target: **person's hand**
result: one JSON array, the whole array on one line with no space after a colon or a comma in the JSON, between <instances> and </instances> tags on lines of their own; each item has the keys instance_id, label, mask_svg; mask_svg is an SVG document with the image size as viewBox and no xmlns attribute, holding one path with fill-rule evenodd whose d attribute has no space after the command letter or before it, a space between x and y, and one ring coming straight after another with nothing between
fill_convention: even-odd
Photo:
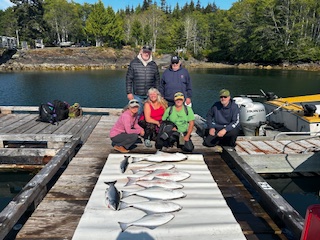
<instances>
[{"instance_id":1,"label":"person's hand","mask_svg":"<svg viewBox=\"0 0 320 240\"><path fill-rule=\"evenodd\" d=\"M209 135L215 136L215 128L211 128L209 131Z\"/></svg>"},{"instance_id":2,"label":"person's hand","mask_svg":"<svg viewBox=\"0 0 320 240\"><path fill-rule=\"evenodd\" d=\"M130 94L127 94L127 97L129 101L133 99L134 99L134 97L132 93L128 93Z\"/></svg>"},{"instance_id":3,"label":"person's hand","mask_svg":"<svg viewBox=\"0 0 320 240\"><path fill-rule=\"evenodd\" d=\"M223 137L226 133L227 132L226 129L222 129L217 133L218 137Z\"/></svg>"},{"instance_id":4,"label":"person's hand","mask_svg":"<svg viewBox=\"0 0 320 240\"><path fill-rule=\"evenodd\" d=\"M175 127L172 128L173 131L177 131L177 128Z\"/></svg>"},{"instance_id":5,"label":"person's hand","mask_svg":"<svg viewBox=\"0 0 320 240\"><path fill-rule=\"evenodd\" d=\"M158 120L158 123L156 124L159 128L160 126L160 122Z\"/></svg>"},{"instance_id":6,"label":"person's hand","mask_svg":"<svg viewBox=\"0 0 320 240\"><path fill-rule=\"evenodd\" d=\"M187 105L189 105L191 103L191 99L190 98L186 98L185 103Z\"/></svg>"},{"instance_id":7,"label":"person's hand","mask_svg":"<svg viewBox=\"0 0 320 240\"><path fill-rule=\"evenodd\" d=\"M190 140L190 138L187 134L185 137L184 135L184 140L185 142Z\"/></svg>"},{"instance_id":8,"label":"person's hand","mask_svg":"<svg viewBox=\"0 0 320 240\"><path fill-rule=\"evenodd\" d=\"M145 134L145 132L143 128L140 133L140 136L144 136Z\"/></svg>"}]
</instances>

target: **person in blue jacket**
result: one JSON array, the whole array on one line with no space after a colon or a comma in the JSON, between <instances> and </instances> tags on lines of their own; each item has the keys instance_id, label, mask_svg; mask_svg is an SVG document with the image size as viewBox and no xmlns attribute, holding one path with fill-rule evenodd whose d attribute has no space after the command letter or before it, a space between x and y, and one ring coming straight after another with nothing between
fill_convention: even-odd
<instances>
[{"instance_id":1,"label":"person in blue jacket","mask_svg":"<svg viewBox=\"0 0 320 240\"><path fill-rule=\"evenodd\" d=\"M240 125L239 116L240 110L238 106L232 99L230 95L230 91L226 89L222 89L220 92L220 101L215 102L208 112L206 116L207 127L209 132L207 136L205 137L203 145L210 147L215 147L213 146L219 145L235 147L237 137L240 131Z\"/></svg>"},{"instance_id":2,"label":"person in blue jacket","mask_svg":"<svg viewBox=\"0 0 320 240\"><path fill-rule=\"evenodd\" d=\"M173 56L171 59L171 63L168 69L165 70L160 81L159 91L168 103L169 106L173 106L175 104L174 99L174 95L178 92L182 92L185 97L185 104L191 107L192 89L192 82L188 70L182 67L180 58L177 56Z\"/></svg>"}]
</instances>

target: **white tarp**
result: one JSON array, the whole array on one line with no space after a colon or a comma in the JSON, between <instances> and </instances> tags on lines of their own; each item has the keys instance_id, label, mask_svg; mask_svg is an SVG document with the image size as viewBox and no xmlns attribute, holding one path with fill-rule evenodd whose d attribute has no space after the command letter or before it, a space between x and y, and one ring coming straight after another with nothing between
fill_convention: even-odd
<instances>
[{"instance_id":1,"label":"white tarp","mask_svg":"<svg viewBox=\"0 0 320 240\"><path fill-rule=\"evenodd\" d=\"M191 177L180 182L185 186L180 190L188 195L184 198L171 201L182 206L182 210L172 213L176 216L169 222L152 230L144 227L140 227L132 226L122 233L118 222L131 222L139 219L146 214L142 211L131 207L118 211L114 211L108 208L105 202L105 191L107 186L104 182L117 180L116 186L118 190L136 191L144 188L135 185L124 187L127 182L127 176L135 177L138 174L134 174L129 170L153 164L145 161L129 164L127 171L123 175L120 170L120 163L124 158L124 154L110 154L106 163L102 171L81 219L73 236L73 240L114 239L146 240L157 239L181 239L185 240L192 239L213 239L217 240L222 239L244 240L246 239L221 193L217 185L204 162L202 155L198 154L188 155L188 160L180 162L173 162L177 170L189 172ZM148 199L137 196L130 196L122 200L128 202L138 202L147 201ZM146 155L133 154L130 156L147 156Z\"/></svg>"}]
</instances>

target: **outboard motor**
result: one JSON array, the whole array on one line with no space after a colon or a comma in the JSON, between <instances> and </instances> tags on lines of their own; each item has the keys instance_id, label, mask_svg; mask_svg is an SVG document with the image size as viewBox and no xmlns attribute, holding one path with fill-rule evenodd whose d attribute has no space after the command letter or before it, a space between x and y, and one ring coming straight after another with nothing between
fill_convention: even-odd
<instances>
[{"instance_id":1,"label":"outboard motor","mask_svg":"<svg viewBox=\"0 0 320 240\"><path fill-rule=\"evenodd\" d=\"M242 127L243 131L246 136L254 136L259 135L259 129L261 125L265 124L266 120L266 112L265 107L262 103L256 102L248 102L243 104L242 104L240 108L240 123Z\"/></svg>"},{"instance_id":2,"label":"outboard motor","mask_svg":"<svg viewBox=\"0 0 320 240\"><path fill-rule=\"evenodd\" d=\"M233 97L233 99L235 102L239 107L240 108L242 104L249 103L253 102L251 98L245 97Z\"/></svg>"},{"instance_id":3,"label":"outboard motor","mask_svg":"<svg viewBox=\"0 0 320 240\"><path fill-rule=\"evenodd\" d=\"M313 116L314 116L315 112L316 112L317 108L314 104L307 104L303 105L304 112L304 116L310 116L308 117Z\"/></svg>"}]
</instances>

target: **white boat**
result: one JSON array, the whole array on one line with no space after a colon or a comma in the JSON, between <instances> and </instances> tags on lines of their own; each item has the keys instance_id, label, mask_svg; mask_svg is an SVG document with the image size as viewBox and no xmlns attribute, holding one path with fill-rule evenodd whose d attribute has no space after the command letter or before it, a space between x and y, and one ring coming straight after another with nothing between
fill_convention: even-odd
<instances>
[{"instance_id":1,"label":"white boat","mask_svg":"<svg viewBox=\"0 0 320 240\"><path fill-rule=\"evenodd\" d=\"M320 133L320 94L316 94L312 95L308 95L291 97L279 98L275 95L263 103L257 102L253 102L249 97L236 97L234 98L240 107L240 121L245 135L255 136L258 135L265 135L267 129L273 130L277 130L276 128L289 131L298 134L316 135Z\"/></svg>"}]
</instances>

